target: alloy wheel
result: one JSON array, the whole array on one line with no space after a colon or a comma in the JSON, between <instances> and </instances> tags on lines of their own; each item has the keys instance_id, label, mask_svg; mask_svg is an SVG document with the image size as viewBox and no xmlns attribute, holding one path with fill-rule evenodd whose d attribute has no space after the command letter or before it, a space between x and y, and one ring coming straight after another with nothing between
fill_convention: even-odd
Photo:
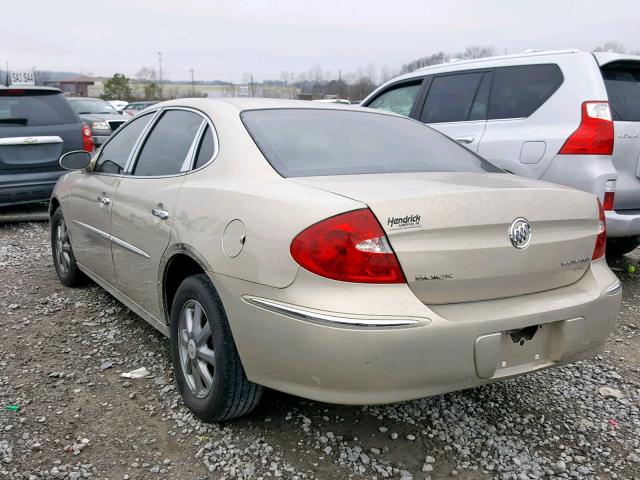
<instances>
[{"instance_id":1,"label":"alloy wheel","mask_svg":"<svg viewBox=\"0 0 640 480\"><path fill-rule=\"evenodd\" d=\"M59 268L62 274L65 275L69 272L71 265L71 248L68 230L63 220L62 220L56 225L55 242L55 254Z\"/></svg>"},{"instance_id":2,"label":"alloy wheel","mask_svg":"<svg viewBox=\"0 0 640 480\"><path fill-rule=\"evenodd\" d=\"M181 367L188 387L192 394L199 398L205 398L212 391L215 366L215 354L213 348L213 338L209 322L201 304L195 300L189 300L184 305L181 312L178 325L178 350Z\"/></svg>"}]
</instances>

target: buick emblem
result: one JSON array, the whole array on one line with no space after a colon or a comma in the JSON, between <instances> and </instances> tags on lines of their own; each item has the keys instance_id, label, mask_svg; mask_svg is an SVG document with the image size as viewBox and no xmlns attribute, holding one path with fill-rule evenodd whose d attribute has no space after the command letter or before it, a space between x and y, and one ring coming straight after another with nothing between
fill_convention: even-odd
<instances>
[{"instance_id":1,"label":"buick emblem","mask_svg":"<svg viewBox=\"0 0 640 480\"><path fill-rule=\"evenodd\" d=\"M527 220L523 218L518 218L513 221L510 228L509 233L510 240L513 246L518 249L525 249L529 244L531 240L532 233L531 232L531 227Z\"/></svg>"},{"instance_id":2,"label":"buick emblem","mask_svg":"<svg viewBox=\"0 0 640 480\"><path fill-rule=\"evenodd\" d=\"M25 144L33 144L38 143L38 138L28 137L23 140L24 145Z\"/></svg>"}]
</instances>

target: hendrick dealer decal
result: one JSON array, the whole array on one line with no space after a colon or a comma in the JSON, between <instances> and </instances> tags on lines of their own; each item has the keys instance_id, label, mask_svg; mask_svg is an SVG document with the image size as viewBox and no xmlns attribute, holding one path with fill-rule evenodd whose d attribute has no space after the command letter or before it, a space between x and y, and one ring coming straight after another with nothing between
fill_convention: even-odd
<instances>
[{"instance_id":1,"label":"hendrick dealer decal","mask_svg":"<svg viewBox=\"0 0 640 480\"><path fill-rule=\"evenodd\" d=\"M387 225L390 230L396 230L405 229L416 228L420 227L420 214L414 214L412 215L407 215L403 217L389 217L387 220Z\"/></svg>"}]
</instances>

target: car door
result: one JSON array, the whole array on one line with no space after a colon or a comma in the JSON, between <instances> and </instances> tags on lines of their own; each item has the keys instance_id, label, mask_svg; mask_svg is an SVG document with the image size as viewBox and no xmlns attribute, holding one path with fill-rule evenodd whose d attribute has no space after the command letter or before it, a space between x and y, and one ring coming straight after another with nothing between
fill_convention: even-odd
<instances>
[{"instance_id":1,"label":"car door","mask_svg":"<svg viewBox=\"0 0 640 480\"><path fill-rule=\"evenodd\" d=\"M431 78L427 90L426 98L417 118L424 123L450 137L474 152L478 152L478 147L485 130L491 80L491 70L477 70L466 72L459 72L436 75Z\"/></svg>"},{"instance_id":2,"label":"car door","mask_svg":"<svg viewBox=\"0 0 640 480\"><path fill-rule=\"evenodd\" d=\"M194 110L178 108L166 108L159 114L139 148L128 169L128 173L122 178L114 200L111 225L112 254L117 280L117 288L139 306L156 318L160 318L157 283L160 262L169 242L173 221L173 214L185 173L190 169L196 147L198 134L206 127L206 119L202 114Z\"/></svg>"},{"instance_id":3,"label":"car door","mask_svg":"<svg viewBox=\"0 0 640 480\"><path fill-rule=\"evenodd\" d=\"M142 133L153 115L148 114L133 120L110 139L98 153L92 164L90 171L77 173L82 176L74 184L65 213L66 220L70 230L75 257L80 264L97 276L111 284L115 282L115 272L111 256L110 224L114 197L129 158Z\"/></svg>"}]
</instances>

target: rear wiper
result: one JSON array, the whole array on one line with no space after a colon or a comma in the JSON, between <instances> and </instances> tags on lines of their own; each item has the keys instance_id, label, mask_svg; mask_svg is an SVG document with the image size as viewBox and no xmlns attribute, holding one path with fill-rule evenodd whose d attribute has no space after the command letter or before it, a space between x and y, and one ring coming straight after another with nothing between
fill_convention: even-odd
<instances>
[{"instance_id":1,"label":"rear wiper","mask_svg":"<svg viewBox=\"0 0 640 480\"><path fill-rule=\"evenodd\" d=\"M0 118L0 124L16 124L27 125L29 119L25 118Z\"/></svg>"}]
</instances>

